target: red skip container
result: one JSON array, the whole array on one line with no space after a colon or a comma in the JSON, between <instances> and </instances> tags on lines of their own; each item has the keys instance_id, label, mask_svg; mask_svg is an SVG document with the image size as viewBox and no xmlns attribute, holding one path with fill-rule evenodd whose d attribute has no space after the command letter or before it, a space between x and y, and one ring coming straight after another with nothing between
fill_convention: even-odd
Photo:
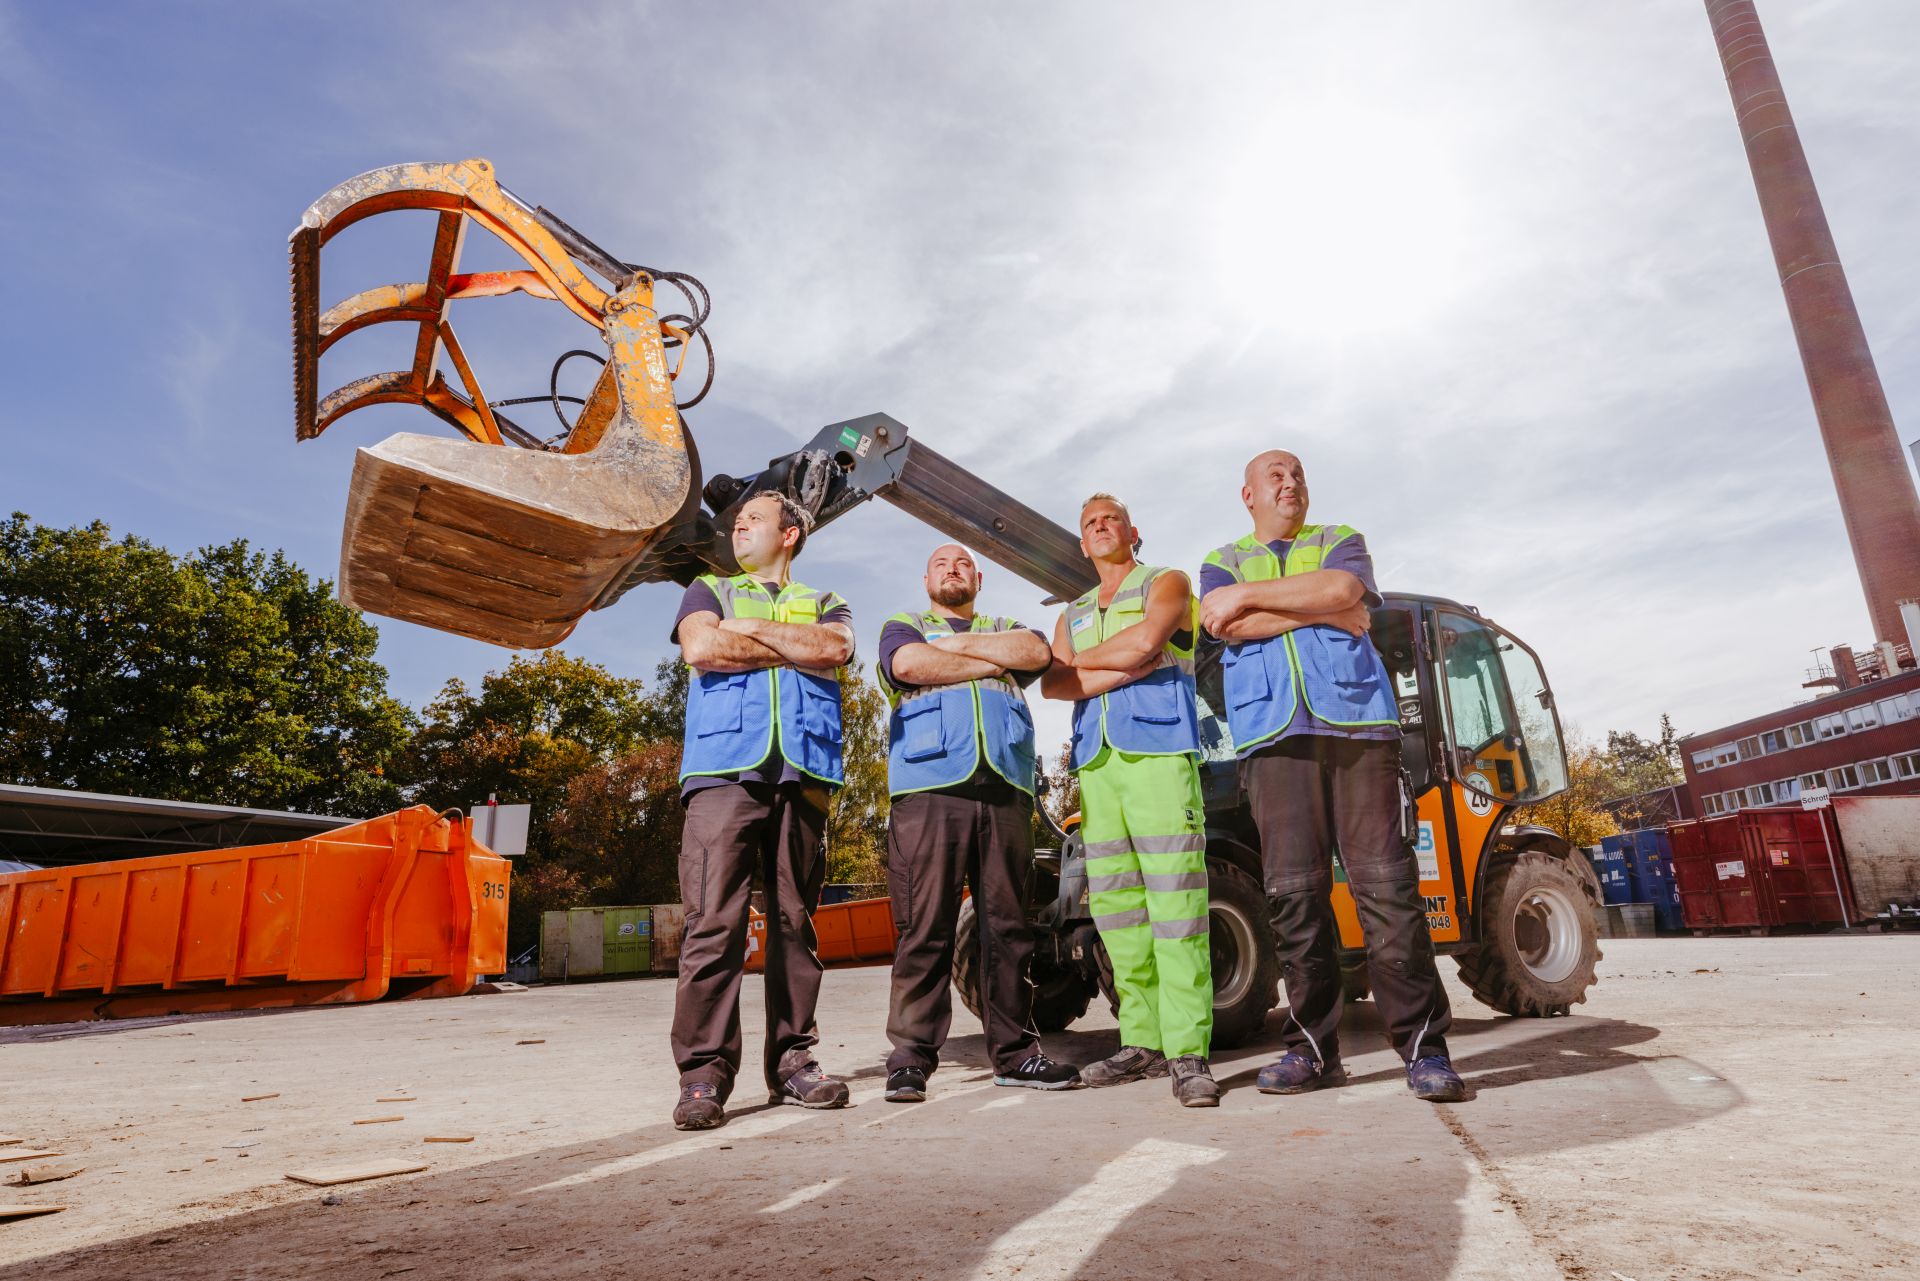
<instances>
[{"instance_id":1,"label":"red skip container","mask_svg":"<svg viewBox=\"0 0 1920 1281\"><path fill-rule=\"evenodd\" d=\"M1829 809L1775 808L1746 809L1724 817L1672 824L1668 827L1684 925L1693 930L1764 929L1844 924L1852 895L1841 839Z\"/></svg>"}]
</instances>

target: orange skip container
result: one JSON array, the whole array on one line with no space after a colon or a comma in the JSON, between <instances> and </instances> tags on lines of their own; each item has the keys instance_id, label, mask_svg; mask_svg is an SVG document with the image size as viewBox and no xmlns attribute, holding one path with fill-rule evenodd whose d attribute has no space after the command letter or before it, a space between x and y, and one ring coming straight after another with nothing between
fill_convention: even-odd
<instances>
[{"instance_id":1,"label":"orange skip container","mask_svg":"<svg viewBox=\"0 0 1920 1281\"><path fill-rule=\"evenodd\" d=\"M848 901L817 908L812 918L817 940L817 952L824 966L854 966L892 961L898 938L888 898ZM754 972L763 971L765 961L766 925L763 914L751 910L745 969Z\"/></svg>"},{"instance_id":2,"label":"orange skip container","mask_svg":"<svg viewBox=\"0 0 1920 1281\"><path fill-rule=\"evenodd\" d=\"M0 1024L27 1024L365 1001L464 994L480 975L504 971L509 863L473 841L469 822L418 806L296 841L0 875Z\"/></svg>"}]
</instances>

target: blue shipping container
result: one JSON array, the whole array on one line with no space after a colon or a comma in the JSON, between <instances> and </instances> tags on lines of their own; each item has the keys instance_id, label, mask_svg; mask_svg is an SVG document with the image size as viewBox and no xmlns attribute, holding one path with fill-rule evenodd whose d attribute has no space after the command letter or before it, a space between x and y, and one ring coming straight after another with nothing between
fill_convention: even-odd
<instances>
[{"instance_id":1,"label":"blue shipping container","mask_svg":"<svg viewBox=\"0 0 1920 1281\"><path fill-rule=\"evenodd\" d=\"M1627 885L1632 901L1653 904L1659 928L1669 930L1684 929L1678 889L1673 870L1671 843L1664 829L1646 829L1603 839L1603 849L1615 850L1624 861Z\"/></svg>"},{"instance_id":2,"label":"blue shipping container","mask_svg":"<svg viewBox=\"0 0 1920 1281\"><path fill-rule=\"evenodd\" d=\"M1610 837L1599 847L1583 847L1583 852L1587 857L1601 886L1603 905L1615 905L1633 901L1628 882L1626 860L1618 848L1608 849L1606 843L1619 839Z\"/></svg>"}]
</instances>

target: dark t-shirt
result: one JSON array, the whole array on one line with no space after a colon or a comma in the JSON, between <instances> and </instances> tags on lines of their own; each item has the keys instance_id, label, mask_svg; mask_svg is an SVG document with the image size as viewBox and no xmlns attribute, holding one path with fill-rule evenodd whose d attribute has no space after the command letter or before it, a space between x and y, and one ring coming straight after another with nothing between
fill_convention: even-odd
<instances>
[{"instance_id":1,"label":"dark t-shirt","mask_svg":"<svg viewBox=\"0 0 1920 1281\"><path fill-rule=\"evenodd\" d=\"M1281 741L1302 733L1357 739L1397 740L1402 735L1398 725L1349 729L1330 725L1313 717L1302 700L1295 708L1293 718L1274 742L1237 753L1242 758L1259 750L1272 750ZM1342 570L1354 575L1364 586L1363 600L1372 609L1383 603L1375 581L1372 560L1362 535L1354 534L1340 542L1326 554L1320 568ZM1200 592L1203 599L1208 592L1234 583L1235 579L1224 567L1204 563L1201 569ZM1291 540L1273 540L1266 544L1284 564L1291 547Z\"/></svg>"},{"instance_id":2,"label":"dark t-shirt","mask_svg":"<svg viewBox=\"0 0 1920 1281\"><path fill-rule=\"evenodd\" d=\"M682 784L682 803L693 793L709 787L748 782L781 783L817 782L794 768L777 749L757 766L750 769L717 775L689 776ZM678 630L681 623L692 614L705 612L724 617L719 599L708 585L696 580L685 591L669 637L672 643L679 644ZM819 623L843 623L851 631L853 624L852 610L842 600L820 616Z\"/></svg>"},{"instance_id":3,"label":"dark t-shirt","mask_svg":"<svg viewBox=\"0 0 1920 1281\"><path fill-rule=\"evenodd\" d=\"M963 782L927 793L959 797L989 803L1003 803L1026 800L1027 796L1003 779L983 757L973 775ZM928 638L919 626L890 619L883 627L876 662L888 681L898 689L908 691L920 688L914 682L901 680L894 674L893 663L897 652L908 644L925 643ZM1008 673L1022 689L1028 688L1042 673L1044 669L1033 670ZM971 620L942 616L950 632L958 634L971 632ZM1023 628L1039 637L1045 643L1046 637L1035 628Z\"/></svg>"}]
</instances>

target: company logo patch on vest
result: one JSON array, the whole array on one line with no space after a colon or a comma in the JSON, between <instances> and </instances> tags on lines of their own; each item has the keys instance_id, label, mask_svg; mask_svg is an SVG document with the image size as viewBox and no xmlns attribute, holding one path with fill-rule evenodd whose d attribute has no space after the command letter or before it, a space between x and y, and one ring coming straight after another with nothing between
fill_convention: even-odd
<instances>
[{"instance_id":1,"label":"company logo patch on vest","mask_svg":"<svg viewBox=\"0 0 1920 1281\"><path fill-rule=\"evenodd\" d=\"M1037 768L1033 721L1022 689L1006 676L901 691L881 670L878 678L890 702L888 776L890 796L944 789L967 781L979 768L983 746L988 766L1000 777L1029 796L1034 793ZM887 619L914 627L928 642L953 634L945 619L931 612L903 612ZM968 631L974 634L1013 632L1022 628L1015 620L976 615Z\"/></svg>"},{"instance_id":2,"label":"company logo patch on vest","mask_svg":"<svg viewBox=\"0 0 1920 1281\"><path fill-rule=\"evenodd\" d=\"M841 693L838 672L822 673L785 666L735 674L694 669L689 684L681 777L730 775L764 765L777 749L782 759L803 775L837 786L843 783ZM713 591L724 618L757 618L792 624L815 623L842 603L836 595L791 582L776 593L748 573L726 578L704 574L697 580Z\"/></svg>"}]
</instances>

